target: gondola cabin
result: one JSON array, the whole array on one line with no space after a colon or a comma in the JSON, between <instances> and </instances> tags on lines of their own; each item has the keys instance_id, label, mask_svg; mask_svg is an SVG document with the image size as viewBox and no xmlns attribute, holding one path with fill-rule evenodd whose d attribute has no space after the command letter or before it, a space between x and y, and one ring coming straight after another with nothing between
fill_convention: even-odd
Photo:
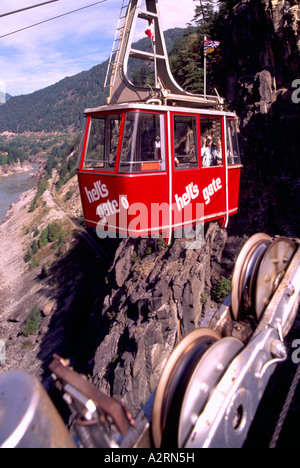
<instances>
[{"instance_id":1,"label":"gondola cabin","mask_svg":"<svg viewBox=\"0 0 300 468\"><path fill-rule=\"evenodd\" d=\"M173 232L179 233L179 238L186 233L181 231L217 219L225 227L230 216L237 212L241 168L237 135L235 114L223 110L223 100L218 95L194 95L183 90L175 81L170 70L166 45L161 27L157 0L123 0L115 39L104 85L110 89L106 106L86 110L79 161L77 170L85 223L96 228L99 236L161 236L170 240ZM130 65L134 60L145 61L153 72L154 82L143 85L133 84ZM147 24L148 51L137 50L133 44L134 32L139 21Z\"/></svg>"},{"instance_id":2,"label":"gondola cabin","mask_svg":"<svg viewBox=\"0 0 300 468\"><path fill-rule=\"evenodd\" d=\"M141 103L106 106L86 111L84 128L78 172L78 177L85 224L96 227L98 231L108 231L112 236L117 233L122 237L153 236L160 234L169 239L172 232L184 227L217 220L226 227L229 216L237 212L241 169L236 127L235 114L221 111L193 109Z\"/></svg>"}]
</instances>

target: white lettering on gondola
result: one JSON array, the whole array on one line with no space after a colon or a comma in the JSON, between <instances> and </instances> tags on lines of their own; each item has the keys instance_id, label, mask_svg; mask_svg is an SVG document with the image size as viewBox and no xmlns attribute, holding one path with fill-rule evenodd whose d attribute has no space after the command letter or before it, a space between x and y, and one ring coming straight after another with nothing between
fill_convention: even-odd
<instances>
[{"instance_id":1,"label":"white lettering on gondola","mask_svg":"<svg viewBox=\"0 0 300 468\"><path fill-rule=\"evenodd\" d=\"M120 213L120 210L123 206L124 210L128 210L129 204L126 196L121 196L119 205L119 201L106 199L105 202L101 203L97 206L96 212L100 219L100 221L103 225L107 223L107 217ZM93 188L89 190L85 186L84 189L88 200L90 204L105 198L109 197L109 192L107 188L106 184L102 184L100 180L93 183Z\"/></svg>"},{"instance_id":2,"label":"white lettering on gondola","mask_svg":"<svg viewBox=\"0 0 300 468\"><path fill-rule=\"evenodd\" d=\"M101 184L101 181L98 181L94 183L94 187L90 190L88 190L85 186L85 192L86 192L89 203L92 203L108 196L109 193L105 184Z\"/></svg>"},{"instance_id":3,"label":"white lettering on gondola","mask_svg":"<svg viewBox=\"0 0 300 468\"><path fill-rule=\"evenodd\" d=\"M96 211L101 220L102 223L106 223L106 218L110 216L110 215L114 215L120 212L119 205L116 199L112 201L108 200L106 202L99 205L98 206Z\"/></svg>"},{"instance_id":4,"label":"white lettering on gondola","mask_svg":"<svg viewBox=\"0 0 300 468\"><path fill-rule=\"evenodd\" d=\"M175 198L178 210L179 211L180 211L185 207L193 200L199 196L199 192L198 185L194 185L193 182L186 186L186 190L182 196L177 196L179 195L175 194Z\"/></svg>"},{"instance_id":5,"label":"white lettering on gondola","mask_svg":"<svg viewBox=\"0 0 300 468\"><path fill-rule=\"evenodd\" d=\"M221 179L219 178L215 179L217 180L213 179L212 182L208 186L203 189L203 195L205 202L206 206L207 205L209 204L211 200L211 196L212 196L223 187L222 186Z\"/></svg>"}]
</instances>

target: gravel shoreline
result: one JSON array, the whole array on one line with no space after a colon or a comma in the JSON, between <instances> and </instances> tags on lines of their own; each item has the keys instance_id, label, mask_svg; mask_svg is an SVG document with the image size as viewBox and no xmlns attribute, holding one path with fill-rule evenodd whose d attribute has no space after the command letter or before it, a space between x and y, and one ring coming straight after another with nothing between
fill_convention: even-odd
<instances>
[{"instance_id":1,"label":"gravel shoreline","mask_svg":"<svg viewBox=\"0 0 300 468\"><path fill-rule=\"evenodd\" d=\"M19 288L22 283L22 275L24 274L23 247L22 231L24 224L25 218L28 211L28 205L30 204L36 189L33 188L21 195L17 203L12 204L4 220L0 226L0 301L1 305L0 320L10 317L13 312L14 304L19 298Z\"/></svg>"}]
</instances>

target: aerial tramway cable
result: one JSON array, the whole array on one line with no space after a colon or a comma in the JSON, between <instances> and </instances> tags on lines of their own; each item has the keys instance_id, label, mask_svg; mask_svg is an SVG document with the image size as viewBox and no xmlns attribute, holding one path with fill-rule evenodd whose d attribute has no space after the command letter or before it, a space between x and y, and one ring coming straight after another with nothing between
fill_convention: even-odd
<instances>
[{"instance_id":1,"label":"aerial tramway cable","mask_svg":"<svg viewBox=\"0 0 300 468\"><path fill-rule=\"evenodd\" d=\"M0 39L17 33L34 27L43 24L54 20L71 14L88 8L105 2L108 0L102 0L91 4L87 5L83 7L70 11L42 21L36 23L25 27L0 36Z\"/></svg>"},{"instance_id":2,"label":"aerial tramway cable","mask_svg":"<svg viewBox=\"0 0 300 468\"><path fill-rule=\"evenodd\" d=\"M2 14L0 14L0 17L3 17L15 14L20 12L27 11L27 10L36 8L42 6L59 1L60 0L49 0L49 1L34 5L26 7L13 11Z\"/></svg>"}]
</instances>

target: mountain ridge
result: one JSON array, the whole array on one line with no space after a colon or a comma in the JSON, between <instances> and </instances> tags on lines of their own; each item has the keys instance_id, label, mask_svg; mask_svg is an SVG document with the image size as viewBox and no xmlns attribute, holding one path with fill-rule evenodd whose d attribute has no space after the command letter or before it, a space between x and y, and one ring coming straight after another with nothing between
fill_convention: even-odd
<instances>
[{"instance_id":1,"label":"mountain ridge","mask_svg":"<svg viewBox=\"0 0 300 468\"><path fill-rule=\"evenodd\" d=\"M72 76L68 76L56 83L30 94L11 97L9 101L1 106L0 111L0 132L9 131L16 133L22 133L26 131L40 132L41 131L49 132L58 131L70 133L75 133L81 131L84 109L104 105L108 96L108 91L103 87L108 63L108 59L88 70L84 71ZM165 31L165 38L168 51L172 49L175 40L179 37L183 35L186 30L181 28L173 28ZM146 43L143 38L134 45L138 48L145 49Z\"/></svg>"}]
</instances>

